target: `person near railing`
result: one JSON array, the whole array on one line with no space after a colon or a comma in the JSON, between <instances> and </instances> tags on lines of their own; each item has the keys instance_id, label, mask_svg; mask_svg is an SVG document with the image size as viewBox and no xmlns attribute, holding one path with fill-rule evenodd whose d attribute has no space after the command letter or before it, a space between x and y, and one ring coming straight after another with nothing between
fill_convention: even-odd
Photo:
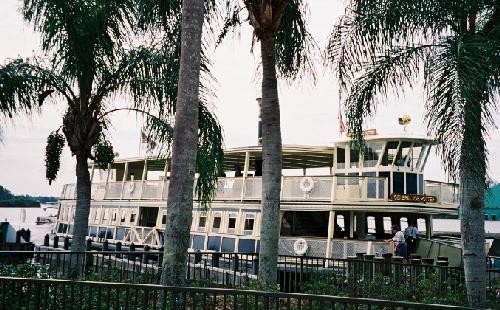
<instances>
[{"instance_id":1,"label":"person near railing","mask_svg":"<svg viewBox=\"0 0 500 310\"><path fill-rule=\"evenodd\" d=\"M406 241L405 243L405 238L403 232L399 231L395 234L393 240L395 248L395 252L396 256L398 256L403 257L405 261L406 260L408 259L408 247Z\"/></svg>"},{"instance_id":2,"label":"person near railing","mask_svg":"<svg viewBox=\"0 0 500 310\"><path fill-rule=\"evenodd\" d=\"M407 243L408 249L408 253L410 254L414 254L415 248L416 248L418 232L418 229L414 226L412 221L408 220L408 226L404 231L405 242Z\"/></svg>"}]
</instances>

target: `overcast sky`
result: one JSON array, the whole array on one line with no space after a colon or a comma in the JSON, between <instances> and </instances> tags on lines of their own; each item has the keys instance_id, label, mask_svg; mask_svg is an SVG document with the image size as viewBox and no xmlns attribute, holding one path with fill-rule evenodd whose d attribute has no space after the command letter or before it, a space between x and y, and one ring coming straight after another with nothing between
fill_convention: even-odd
<instances>
[{"instance_id":1,"label":"overcast sky","mask_svg":"<svg viewBox=\"0 0 500 310\"><path fill-rule=\"evenodd\" d=\"M29 117L16 117L6 125L3 144L0 144L0 184L8 188L16 194L59 195L63 184L75 182L74 159L66 147L64 153L58 178L50 187L45 179L44 154L45 142L49 133L59 127L65 107L63 103L45 107L40 115ZM218 83L215 87L218 97L215 104L216 112L224 128L226 146L231 147L257 144L257 106L255 100L260 94L260 86L254 73L259 63L259 56L251 54L251 26L245 25L240 36L230 37L214 52L213 71ZM298 144L325 145L339 137L337 116L339 103L337 84L332 74L320 68L316 85L306 81L291 87L279 84L283 144ZM19 12L20 0L1 0L0 5L0 64L17 56L27 57L37 50L39 41L31 26L24 23ZM425 134L426 130L423 121L424 94L421 86L407 91L403 97L387 99L386 103L378 109L376 117L366 126L377 129L380 134L402 132L396 118L409 113L413 121L407 130L411 133ZM140 123L135 114L122 113L113 116L111 132L112 141L121 158L139 155ZM330 31L343 9L341 0L311 0L309 4L309 20L310 30L320 47L324 48ZM496 180L500 180L500 139L498 130L493 130L488 145L490 156L490 174ZM433 154L429 159L426 169L426 179L446 180L438 157Z\"/></svg>"}]
</instances>

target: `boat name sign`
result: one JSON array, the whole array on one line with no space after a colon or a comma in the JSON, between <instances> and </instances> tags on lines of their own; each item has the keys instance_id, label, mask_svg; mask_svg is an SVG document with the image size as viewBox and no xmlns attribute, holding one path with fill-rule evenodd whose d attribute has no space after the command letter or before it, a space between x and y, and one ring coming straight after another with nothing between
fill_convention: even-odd
<instances>
[{"instance_id":1,"label":"boat name sign","mask_svg":"<svg viewBox=\"0 0 500 310\"><path fill-rule=\"evenodd\" d=\"M435 196L427 195L407 194L391 194L391 200L395 201L408 202L415 202L432 203L436 203L437 201L437 197Z\"/></svg>"}]
</instances>

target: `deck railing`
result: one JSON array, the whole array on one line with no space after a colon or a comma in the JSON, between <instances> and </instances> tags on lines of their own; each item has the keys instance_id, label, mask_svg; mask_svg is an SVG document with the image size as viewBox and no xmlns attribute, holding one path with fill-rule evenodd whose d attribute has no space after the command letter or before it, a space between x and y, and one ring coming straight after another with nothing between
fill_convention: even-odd
<instances>
[{"instance_id":1,"label":"deck railing","mask_svg":"<svg viewBox=\"0 0 500 310\"><path fill-rule=\"evenodd\" d=\"M412 310L426 309L430 310L465 309L460 307L372 299L303 294L296 294L247 290L237 290L214 288L186 287L175 287L155 285L81 281L74 281L50 279L33 279L0 277L0 299L5 309L143 309L291 309L384 309L405 309Z\"/></svg>"},{"instance_id":2,"label":"deck railing","mask_svg":"<svg viewBox=\"0 0 500 310\"><path fill-rule=\"evenodd\" d=\"M300 185L305 177L286 176L282 178L282 185L281 200L286 201L299 201L350 202L389 201L389 186L387 178L380 177L358 176L312 176L313 185L310 190ZM153 180L138 181L113 182L92 184L92 200L167 200L169 180ZM215 200L244 201L261 200L262 181L261 177L237 178L225 177L227 178L219 178ZM438 204L448 207L456 207L458 203L458 189L456 184L444 183L432 181L425 181L423 194L436 196ZM66 184L63 189L61 199L75 199L75 184Z\"/></svg>"}]
</instances>

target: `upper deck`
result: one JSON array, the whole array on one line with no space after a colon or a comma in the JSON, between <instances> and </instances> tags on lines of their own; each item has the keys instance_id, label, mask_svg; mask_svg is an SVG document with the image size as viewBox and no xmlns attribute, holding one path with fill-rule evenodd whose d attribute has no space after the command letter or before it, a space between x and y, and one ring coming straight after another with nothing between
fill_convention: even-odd
<instances>
[{"instance_id":1,"label":"upper deck","mask_svg":"<svg viewBox=\"0 0 500 310\"><path fill-rule=\"evenodd\" d=\"M431 207L435 212L455 210L458 206L458 186L454 184L424 180L423 171L434 140L427 137L401 135L397 136L366 136L366 148L363 153L349 147L349 139L336 140L331 146L311 146L283 145L283 170L281 200L285 202L324 203L361 206L366 204L385 205L413 205ZM118 160L105 170L98 169L96 165L91 164L92 192L92 199L96 201L142 201L167 200L169 180L169 162L165 159L149 157L124 159ZM262 187L262 146L252 146L225 150L224 175L219 178L215 201L239 202L260 200ZM64 185L61 199L75 199L75 184Z\"/></svg>"}]
</instances>

